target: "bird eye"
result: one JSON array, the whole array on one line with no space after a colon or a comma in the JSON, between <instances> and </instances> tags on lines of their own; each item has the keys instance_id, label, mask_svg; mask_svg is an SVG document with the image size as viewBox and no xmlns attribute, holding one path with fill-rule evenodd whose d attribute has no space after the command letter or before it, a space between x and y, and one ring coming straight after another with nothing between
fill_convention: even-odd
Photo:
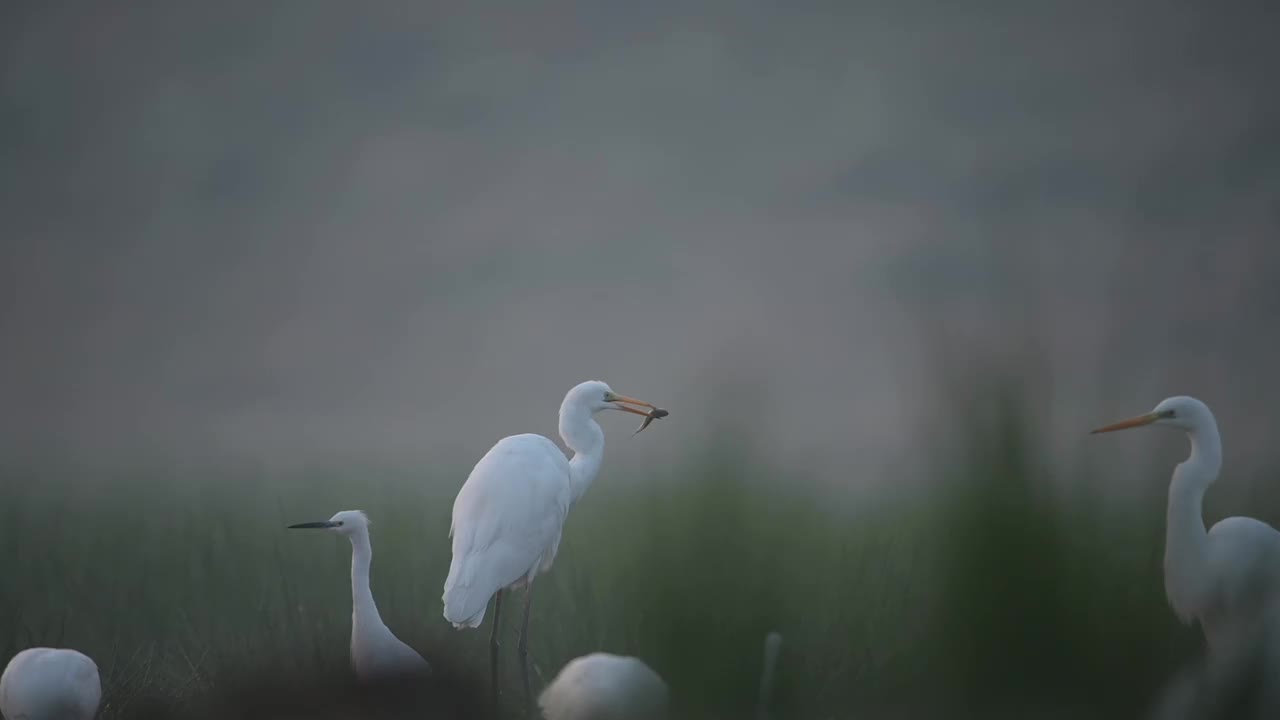
<instances>
[{"instance_id":1,"label":"bird eye","mask_svg":"<svg viewBox=\"0 0 1280 720\"><path fill-rule=\"evenodd\" d=\"M336 526L340 527L344 525L344 521L337 521L336 524Z\"/></svg>"}]
</instances>

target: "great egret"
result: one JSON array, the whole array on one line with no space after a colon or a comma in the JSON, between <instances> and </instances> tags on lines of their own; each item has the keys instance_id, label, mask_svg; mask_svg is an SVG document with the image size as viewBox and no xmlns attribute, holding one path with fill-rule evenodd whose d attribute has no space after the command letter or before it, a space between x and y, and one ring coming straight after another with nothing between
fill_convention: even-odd
<instances>
[{"instance_id":1,"label":"great egret","mask_svg":"<svg viewBox=\"0 0 1280 720\"><path fill-rule=\"evenodd\" d=\"M1221 439L1214 416L1204 403L1192 397L1178 396L1162 400L1151 412L1094 430L1093 434L1146 426L1170 427L1184 431L1190 439L1191 455L1174 469L1168 496L1164 568L1166 596L1176 616L1187 625L1198 619L1211 655L1232 652L1227 648L1234 641L1247 641L1259 628L1280 587L1280 532L1263 522L1247 517L1227 517L1206 530L1202 515L1202 499L1208 487L1217 479L1222 463Z\"/></svg>"},{"instance_id":2,"label":"great egret","mask_svg":"<svg viewBox=\"0 0 1280 720\"><path fill-rule=\"evenodd\" d=\"M524 587L523 612L518 644L527 712L531 708L527 656L527 636L532 582L537 573L549 570L555 557L568 510L579 500L596 477L602 462L605 435L593 416L602 410L617 410L654 418L667 414L646 402L618 394L602 381L586 381L569 390L559 409L559 433L574 455L570 461L551 440L533 433L504 437L479 460L456 497L451 517L452 559L442 596L444 617L457 628L477 627L482 623L490 598L494 598L494 617L490 640L491 676L495 706L498 689L498 634L503 591ZM650 413L631 406L651 408Z\"/></svg>"},{"instance_id":3,"label":"great egret","mask_svg":"<svg viewBox=\"0 0 1280 720\"><path fill-rule=\"evenodd\" d=\"M382 620L373 597L370 583L371 547L368 518L363 512L355 510L337 512L330 520L290 525L289 529L322 529L348 537L353 548L351 569L353 610L350 653L352 666L357 677L363 681L406 675L428 675L431 667L416 651L396 637Z\"/></svg>"},{"instance_id":4,"label":"great egret","mask_svg":"<svg viewBox=\"0 0 1280 720\"><path fill-rule=\"evenodd\" d=\"M667 686L659 675L638 658L598 652L576 658L567 663L539 696L538 703L546 720L658 720L667 717L669 698Z\"/></svg>"},{"instance_id":5,"label":"great egret","mask_svg":"<svg viewBox=\"0 0 1280 720\"><path fill-rule=\"evenodd\" d=\"M101 687L98 668L92 659L73 649L36 647L23 650L11 659L0 678L0 714L9 720L55 718L62 720L93 720L101 699Z\"/></svg>"}]
</instances>

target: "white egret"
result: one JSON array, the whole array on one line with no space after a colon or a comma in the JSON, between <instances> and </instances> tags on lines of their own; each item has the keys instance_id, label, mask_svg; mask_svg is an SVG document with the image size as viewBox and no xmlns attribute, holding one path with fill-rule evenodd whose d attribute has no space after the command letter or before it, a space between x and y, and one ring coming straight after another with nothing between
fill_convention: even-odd
<instances>
[{"instance_id":1,"label":"white egret","mask_svg":"<svg viewBox=\"0 0 1280 720\"><path fill-rule=\"evenodd\" d=\"M593 416L603 410L617 410L645 416L647 420L667 414L649 403L615 393L605 382L587 381L570 389L559 409L559 433L574 455L570 461L550 439L530 433L503 438L479 460L457 495L452 512L452 560L442 596L444 617L457 628L480 626L491 598L495 609L490 641L491 676L495 705L498 689L498 637L502 596L506 589L524 588L523 611L518 644L527 712L532 704L528 678L527 637L532 581L537 574L551 569L567 514L595 479L602 462L605 435ZM650 413L630 406L650 408Z\"/></svg>"},{"instance_id":2,"label":"white egret","mask_svg":"<svg viewBox=\"0 0 1280 720\"><path fill-rule=\"evenodd\" d=\"M101 686L98 668L92 659L73 649L37 647L23 650L11 659L0 678L0 714L9 720L92 720L96 713L101 699Z\"/></svg>"},{"instance_id":3,"label":"white egret","mask_svg":"<svg viewBox=\"0 0 1280 720\"><path fill-rule=\"evenodd\" d=\"M328 520L290 525L289 529L322 529L348 537L353 548L351 569L353 609L350 652L352 666L358 679L362 681L399 676L430 674L430 666L416 651L394 635L382 620L373 597L370 582L370 569L372 553L367 515L359 510L340 511Z\"/></svg>"},{"instance_id":4,"label":"white egret","mask_svg":"<svg viewBox=\"0 0 1280 720\"><path fill-rule=\"evenodd\" d=\"M567 663L539 696L538 703L546 720L659 720L668 716L669 694L666 685L659 675L638 658L598 652L576 658Z\"/></svg>"},{"instance_id":5,"label":"white egret","mask_svg":"<svg viewBox=\"0 0 1280 720\"><path fill-rule=\"evenodd\" d=\"M576 658L567 663L540 695L538 702L545 720L659 720L669 714L669 691L662 678L639 658L598 652ZM757 720L768 720L782 638L778 632L770 632L765 636L763 665L760 682L757 711Z\"/></svg>"},{"instance_id":6,"label":"white egret","mask_svg":"<svg viewBox=\"0 0 1280 720\"><path fill-rule=\"evenodd\" d=\"M1163 399L1151 412L1094 430L1094 434L1145 426L1169 427L1184 431L1190 439L1191 455L1174 469L1168 496L1164 568L1166 596L1177 617L1185 623L1199 622L1211 655L1231 652L1229 645L1235 641L1246 641L1260 629L1269 605L1275 602L1280 588L1280 532L1264 522L1249 517L1229 517L1214 524L1207 532L1202 515L1202 499L1209 486L1217 479L1222 463L1222 446L1215 418L1206 405L1193 397L1180 396Z\"/></svg>"}]
</instances>

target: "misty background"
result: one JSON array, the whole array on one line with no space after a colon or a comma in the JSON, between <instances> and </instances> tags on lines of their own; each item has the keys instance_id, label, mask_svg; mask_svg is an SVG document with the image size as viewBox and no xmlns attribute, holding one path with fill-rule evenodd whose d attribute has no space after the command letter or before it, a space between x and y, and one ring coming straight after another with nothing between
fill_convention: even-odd
<instances>
[{"instance_id":1,"label":"misty background","mask_svg":"<svg viewBox=\"0 0 1280 720\"><path fill-rule=\"evenodd\" d=\"M873 485L923 441L919 428L965 424L967 418L940 416L934 370L1029 352L1043 361L1043 415L1053 448L1080 451L1092 426L1145 411L1166 395L1194 394L1213 406L1226 438L1227 476L1266 461L1277 408L1280 293L1280 96L1274 90L1276 8L1264 5L1049 3L570 3L485 7L451 2L7 3L0 19L3 65L0 81L0 452L11 461L218 457L287 462L336 457L469 465L503 434L555 431L555 410L570 385L593 377L671 410L672 416L633 440L631 418L605 417L611 464L660 463L705 437L720 417L759 411L749 422L773 454L853 490ZM1181 439L1091 444L1097 461L1144 458Z\"/></svg>"}]
</instances>

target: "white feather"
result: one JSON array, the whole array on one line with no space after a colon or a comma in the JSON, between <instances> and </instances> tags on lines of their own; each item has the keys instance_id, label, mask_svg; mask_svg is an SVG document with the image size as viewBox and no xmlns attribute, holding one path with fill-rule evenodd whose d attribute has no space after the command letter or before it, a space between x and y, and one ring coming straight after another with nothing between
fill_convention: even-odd
<instances>
[{"instance_id":1,"label":"white feather","mask_svg":"<svg viewBox=\"0 0 1280 720\"><path fill-rule=\"evenodd\" d=\"M666 717L669 709L669 692L663 680L639 658L601 653L594 653L569 661L540 696L538 703L546 720L655 720Z\"/></svg>"},{"instance_id":2,"label":"white feather","mask_svg":"<svg viewBox=\"0 0 1280 720\"><path fill-rule=\"evenodd\" d=\"M549 439L538 435L524 434L501 439L476 465L455 500L452 518L452 560L443 595L444 617L457 627L477 627L482 623L489 600L498 590L530 580L539 571L547 571L555 559L571 497L569 460Z\"/></svg>"},{"instance_id":3,"label":"white feather","mask_svg":"<svg viewBox=\"0 0 1280 720\"><path fill-rule=\"evenodd\" d=\"M93 660L76 650L41 647L22 650L11 659L0 678L0 712L7 720L90 720L94 717L101 699L101 687L98 669Z\"/></svg>"}]
</instances>

